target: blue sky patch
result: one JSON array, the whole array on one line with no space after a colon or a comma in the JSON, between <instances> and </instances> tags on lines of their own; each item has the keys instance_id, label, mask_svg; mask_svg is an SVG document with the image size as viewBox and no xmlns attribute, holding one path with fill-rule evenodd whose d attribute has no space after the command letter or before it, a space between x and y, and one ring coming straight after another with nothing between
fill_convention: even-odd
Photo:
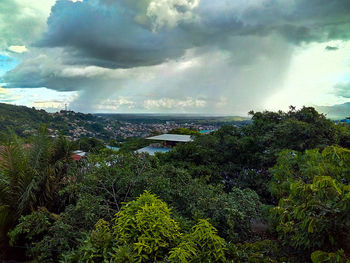
<instances>
[{"instance_id":1,"label":"blue sky patch","mask_svg":"<svg viewBox=\"0 0 350 263\"><path fill-rule=\"evenodd\" d=\"M3 55L0 54L0 77L1 77L8 71L14 68L18 65L18 61L15 58Z\"/></svg>"}]
</instances>

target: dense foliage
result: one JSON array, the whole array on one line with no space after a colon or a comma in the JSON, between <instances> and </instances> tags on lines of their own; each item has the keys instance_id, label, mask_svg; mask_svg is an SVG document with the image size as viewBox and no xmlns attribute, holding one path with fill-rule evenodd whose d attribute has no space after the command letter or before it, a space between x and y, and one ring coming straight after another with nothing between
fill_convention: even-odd
<instances>
[{"instance_id":1,"label":"dense foliage","mask_svg":"<svg viewBox=\"0 0 350 263\"><path fill-rule=\"evenodd\" d=\"M198 262L225 261L225 256L224 252L225 246L225 241L217 235L217 230L206 220L201 220L186 234L182 233L178 222L171 217L171 212L167 205L152 194L146 192L134 201L127 202L117 214L116 214L112 224L103 220L98 221L95 228L78 249L69 255L65 255L65 261L102 262L155 262L165 260L172 262Z\"/></svg>"},{"instance_id":2,"label":"dense foliage","mask_svg":"<svg viewBox=\"0 0 350 263\"><path fill-rule=\"evenodd\" d=\"M287 198L280 199L279 205L272 210L272 215L276 221L276 230L283 242L296 248L307 249L330 249L344 246L348 248L350 220L350 186L341 184L330 177L324 176L316 176L310 184L299 181L291 184L290 189L290 193Z\"/></svg>"},{"instance_id":3,"label":"dense foliage","mask_svg":"<svg viewBox=\"0 0 350 263\"><path fill-rule=\"evenodd\" d=\"M136 147L144 144L145 140L128 141L119 152L104 149L103 144L95 139L84 139L78 142L90 152L89 157L76 162L70 156L77 145L63 137L49 138L44 128L25 142L14 134L5 136L1 141L0 154L0 222L2 257L38 262L284 262L346 262L350 257L350 149L350 127L331 122L312 108L305 107L299 110L292 107L289 112L252 112L252 124L243 127L225 126L213 133L206 135L195 134L193 142L178 145L170 152L154 156L133 154Z\"/></svg>"}]
</instances>

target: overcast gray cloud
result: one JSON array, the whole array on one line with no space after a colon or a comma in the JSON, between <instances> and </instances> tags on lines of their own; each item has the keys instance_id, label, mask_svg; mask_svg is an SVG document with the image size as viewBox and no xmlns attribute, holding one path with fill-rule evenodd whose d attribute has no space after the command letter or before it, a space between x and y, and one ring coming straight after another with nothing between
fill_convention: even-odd
<instances>
[{"instance_id":1,"label":"overcast gray cloud","mask_svg":"<svg viewBox=\"0 0 350 263\"><path fill-rule=\"evenodd\" d=\"M112 68L124 68L159 64L167 59L180 57L184 53L185 49L191 47L191 45L180 27L169 28L156 32L153 31L153 24L149 21L145 21L141 23L137 20L138 15L134 9L126 9L122 4L106 5L96 1L77 2L65 1L62 0L57 2L48 21L49 29L42 39L38 44L39 47L63 47L67 49L71 57L64 62L70 64L75 64L94 65Z\"/></svg>"},{"instance_id":2,"label":"overcast gray cloud","mask_svg":"<svg viewBox=\"0 0 350 263\"><path fill-rule=\"evenodd\" d=\"M82 2L73 2L66 0L58 0L48 21L48 31L37 44L41 47L63 47L69 52L71 57L65 63L92 65L112 68L154 65L183 55L186 49L206 45L215 45L226 42L229 37L237 35L255 35L264 36L272 34L279 34L288 41L294 43L317 41L324 41L332 39L347 39L350 35L350 2L346 0L340 1L323 1L319 0L297 1L275 1L271 0L255 1L240 1L222 0L218 1L204 0L200 1L190 0L148 0L128 1L86 0Z\"/></svg>"},{"instance_id":3,"label":"overcast gray cloud","mask_svg":"<svg viewBox=\"0 0 350 263\"><path fill-rule=\"evenodd\" d=\"M88 0L74 2L67 0L57 0L48 19L46 32L38 39L37 34L27 36L27 41L14 41L14 37L22 32L21 23L14 21L10 22L18 25L15 30L9 30L5 42L31 46L28 53L18 55L22 62L14 69L6 74L3 79L9 88L20 87L30 88L45 87L61 91L80 91L80 95L73 103L77 109L88 111L100 110L103 105L115 110L193 112L246 112L250 109L262 107L265 98L273 94L282 86L296 47L308 43L335 40L348 40L350 36L350 0L325 1L321 0L286 1L260 0L235 1L229 0ZM14 4L9 1L4 0L3 7L10 8ZM17 3L16 12L20 13L22 9ZM30 39L32 44L28 45Z\"/></svg>"},{"instance_id":4,"label":"overcast gray cloud","mask_svg":"<svg viewBox=\"0 0 350 263\"><path fill-rule=\"evenodd\" d=\"M0 52L11 46L25 46L40 38L46 27L46 22L48 15L48 11L55 0L38 1L34 0L0 0Z\"/></svg>"},{"instance_id":5,"label":"overcast gray cloud","mask_svg":"<svg viewBox=\"0 0 350 263\"><path fill-rule=\"evenodd\" d=\"M334 88L336 95L344 98L350 98L350 82L346 82L344 83L340 83L336 85L335 86Z\"/></svg>"}]
</instances>

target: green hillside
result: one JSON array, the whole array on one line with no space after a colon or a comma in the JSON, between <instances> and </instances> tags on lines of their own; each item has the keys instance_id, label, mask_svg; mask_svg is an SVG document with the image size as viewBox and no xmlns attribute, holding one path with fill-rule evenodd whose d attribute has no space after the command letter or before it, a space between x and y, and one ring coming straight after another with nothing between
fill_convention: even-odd
<instances>
[{"instance_id":1,"label":"green hillside","mask_svg":"<svg viewBox=\"0 0 350 263\"><path fill-rule=\"evenodd\" d=\"M15 106L13 105L0 103L0 131L4 132L9 128L14 130L17 134L21 135L25 131L31 129L36 129L42 124L51 122L53 118L46 111L42 110L36 110L35 108L31 108L23 106Z\"/></svg>"},{"instance_id":2,"label":"green hillside","mask_svg":"<svg viewBox=\"0 0 350 263\"><path fill-rule=\"evenodd\" d=\"M50 134L54 136L60 134L62 134L73 137L95 137L108 140L112 135L104 129L104 128L108 122L106 119L89 114L78 113L71 111L63 111L55 113L49 113L44 110L40 110L23 106L18 106L0 103L0 132L7 132L9 129L14 131L18 135L22 137L27 137L36 132L41 125L48 125ZM109 125L116 126L116 121Z\"/></svg>"}]
</instances>

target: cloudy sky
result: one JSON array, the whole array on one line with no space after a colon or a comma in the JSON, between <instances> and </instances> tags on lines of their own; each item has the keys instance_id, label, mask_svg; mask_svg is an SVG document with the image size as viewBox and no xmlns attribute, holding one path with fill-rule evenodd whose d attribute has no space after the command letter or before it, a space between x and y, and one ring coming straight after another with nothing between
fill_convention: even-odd
<instances>
[{"instance_id":1,"label":"cloudy sky","mask_svg":"<svg viewBox=\"0 0 350 263\"><path fill-rule=\"evenodd\" d=\"M86 112L185 113L244 115L250 110L277 109L287 109L289 105L307 105L318 106L331 116L333 107L342 106L342 114L350 115L350 80L350 0L344 0L118 0L0 0L0 102L18 104L53 110L63 108L66 103L70 109Z\"/></svg>"}]
</instances>

